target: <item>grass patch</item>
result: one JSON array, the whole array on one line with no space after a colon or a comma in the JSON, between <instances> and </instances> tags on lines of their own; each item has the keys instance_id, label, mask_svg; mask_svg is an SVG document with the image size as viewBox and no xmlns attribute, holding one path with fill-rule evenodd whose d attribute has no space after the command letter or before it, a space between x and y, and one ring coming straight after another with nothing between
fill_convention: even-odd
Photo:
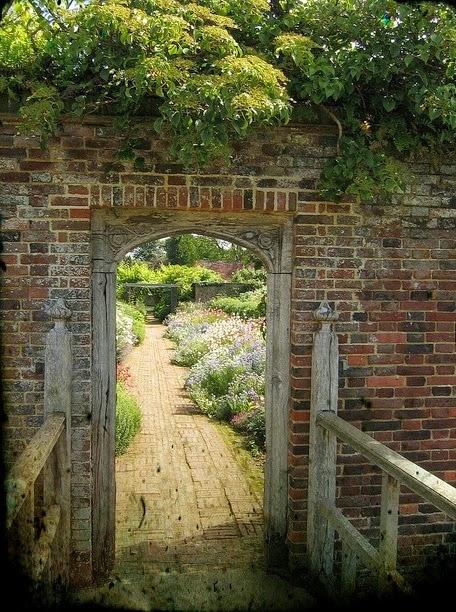
<instances>
[{"instance_id":1,"label":"grass patch","mask_svg":"<svg viewBox=\"0 0 456 612\"><path fill-rule=\"evenodd\" d=\"M245 437L235 432L230 425L224 423L212 421L222 436L225 442L232 451L245 476L246 476L251 492L255 494L263 504L264 481L264 473L265 455L262 453L252 456L251 452L246 447L246 441Z\"/></svg>"}]
</instances>

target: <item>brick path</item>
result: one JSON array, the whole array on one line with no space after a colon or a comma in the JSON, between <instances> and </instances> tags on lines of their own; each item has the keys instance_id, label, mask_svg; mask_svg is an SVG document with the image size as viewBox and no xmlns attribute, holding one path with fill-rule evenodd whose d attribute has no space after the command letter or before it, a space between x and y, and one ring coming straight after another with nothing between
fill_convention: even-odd
<instances>
[{"instance_id":1,"label":"brick path","mask_svg":"<svg viewBox=\"0 0 456 612\"><path fill-rule=\"evenodd\" d=\"M212 422L200 413L190 401L183 387L187 369L170 364L173 344L163 337L164 325L148 324L145 342L129 354L124 363L129 367L133 377L134 389L143 411L142 429L125 454L116 460L117 514L116 537L117 556L123 560L135 555L157 568L177 563L180 567L207 564L262 564L262 504L250 487L233 454Z\"/></svg>"},{"instance_id":2,"label":"brick path","mask_svg":"<svg viewBox=\"0 0 456 612\"><path fill-rule=\"evenodd\" d=\"M286 610L307 607L313 603L307 592L278 577L266 573L264 568L262 504L237 462L234 451L226 444L215 424L200 413L190 401L183 387L187 369L170 364L173 344L163 337L164 325L148 324L144 343L132 351L123 363L131 369L135 393L142 407L143 415L142 429L125 454L116 460L117 513L116 536L116 563L110 584L78 593L78 601L99 603L106 607L121 607L139 610Z\"/></svg>"}]
</instances>

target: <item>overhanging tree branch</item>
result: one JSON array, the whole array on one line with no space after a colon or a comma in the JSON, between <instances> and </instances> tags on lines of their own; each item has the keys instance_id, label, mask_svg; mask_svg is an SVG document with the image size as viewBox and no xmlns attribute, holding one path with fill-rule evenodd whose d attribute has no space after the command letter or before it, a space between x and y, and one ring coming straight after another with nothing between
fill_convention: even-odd
<instances>
[{"instance_id":1,"label":"overhanging tree branch","mask_svg":"<svg viewBox=\"0 0 456 612\"><path fill-rule=\"evenodd\" d=\"M343 128L341 123L337 116L329 109L323 105L319 105L319 108L325 112L336 124L338 128L338 139L336 145L336 149L338 157L340 154L340 142L343 135Z\"/></svg>"},{"instance_id":2,"label":"overhanging tree branch","mask_svg":"<svg viewBox=\"0 0 456 612\"><path fill-rule=\"evenodd\" d=\"M28 0L33 9L40 19L48 24L50 23L44 12L42 8L36 0ZM54 13L47 5L46 10L49 14L53 21L57 23L62 30L66 30L67 26L58 14Z\"/></svg>"}]
</instances>

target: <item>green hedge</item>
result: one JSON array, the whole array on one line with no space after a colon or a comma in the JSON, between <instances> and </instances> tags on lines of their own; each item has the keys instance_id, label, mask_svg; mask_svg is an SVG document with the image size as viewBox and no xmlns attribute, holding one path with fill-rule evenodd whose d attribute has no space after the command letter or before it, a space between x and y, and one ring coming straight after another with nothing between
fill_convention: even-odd
<instances>
[{"instance_id":1,"label":"green hedge","mask_svg":"<svg viewBox=\"0 0 456 612\"><path fill-rule=\"evenodd\" d=\"M189 301L192 296L192 284L199 282L222 282L223 278L217 273L201 266L171 265L163 265L158 268L153 269L143 262L133 261L121 261L117 268L117 297L125 300L126 294L125 283L138 282L157 284L177 284L178 301ZM170 312L170 294L168 289L164 289L156 294L157 300L152 310L155 317L162 321ZM138 300L144 300L147 291L135 287L134 294Z\"/></svg>"},{"instance_id":2,"label":"green hedge","mask_svg":"<svg viewBox=\"0 0 456 612\"><path fill-rule=\"evenodd\" d=\"M116 392L117 392L116 405L115 442L115 455L118 456L126 452L134 437L140 429L141 425L141 411L138 403L134 397L127 391L121 383L117 383Z\"/></svg>"},{"instance_id":3,"label":"green hedge","mask_svg":"<svg viewBox=\"0 0 456 612\"><path fill-rule=\"evenodd\" d=\"M241 283L251 284L258 288L266 285L267 281L267 273L265 268L243 268L235 273L232 278L232 282Z\"/></svg>"},{"instance_id":4,"label":"green hedge","mask_svg":"<svg viewBox=\"0 0 456 612\"><path fill-rule=\"evenodd\" d=\"M213 308L221 310L229 315L236 315L244 319L264 317L266 314L266 287L248 292L242 293L237 297L224 297L222 296L214 298L209 304L210 308Z\"/></svg>"}]
</instances>

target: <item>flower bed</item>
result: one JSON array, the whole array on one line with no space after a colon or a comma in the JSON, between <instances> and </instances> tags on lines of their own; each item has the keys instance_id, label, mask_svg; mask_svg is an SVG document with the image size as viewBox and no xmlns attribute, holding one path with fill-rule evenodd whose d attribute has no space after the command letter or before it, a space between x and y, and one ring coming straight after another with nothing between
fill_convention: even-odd
<instances>
[{"instance_id":1,"label":"flower bed","mask_svg":"<svg viewBox=\"0 0 456 612\"><path fill-rule=\"evenodd\" d=\"M119 300L116 303L116 356L118 362L122 360L134 346L139 344L144 340L145 334L145 311Z\"/></svg>"},{"instance_id":2,"label":"flower bed","mask_svg":"<svg viewBox=\"0 0 456 612\"><path fill-rule=\"evenodd\" d=\"M252 452L264 450L265 436L264 399L264 380L266 353L263 331L264 323L262 319L245 320L193 304L183 304L167 320L168 327L167 334L176 344L175 363L191 367L185 386L192 398L208 416L229 422L235 429L245 434Z\"/></svg>"}]
</instances>

